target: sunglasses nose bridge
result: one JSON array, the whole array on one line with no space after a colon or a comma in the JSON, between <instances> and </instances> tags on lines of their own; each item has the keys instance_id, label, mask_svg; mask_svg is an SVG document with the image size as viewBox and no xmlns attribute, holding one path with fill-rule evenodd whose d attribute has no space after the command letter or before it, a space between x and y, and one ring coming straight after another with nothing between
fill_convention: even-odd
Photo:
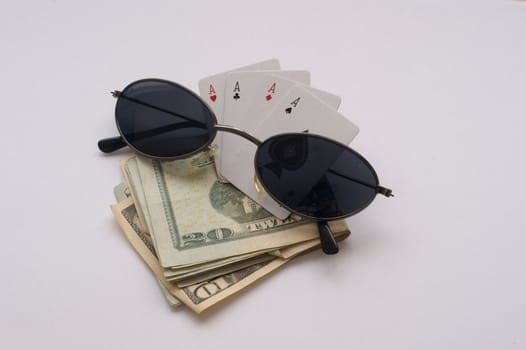
<instances>
[{"instance_id":1,"label":"sunglasses nose bridge","mask_svg":"<svg viewBox=\"0 0 526 350\"><path fill-rule=\"evenodd\" d=\"M232 126L220 124L216 124L215 126L214 124L214 129L218 131L223 131L235 134L244 138L250 141L256 145L257 146L261 145L262 142L260 140L244 131L244 130L239 129Z\"/></svg>"}]
</instances>

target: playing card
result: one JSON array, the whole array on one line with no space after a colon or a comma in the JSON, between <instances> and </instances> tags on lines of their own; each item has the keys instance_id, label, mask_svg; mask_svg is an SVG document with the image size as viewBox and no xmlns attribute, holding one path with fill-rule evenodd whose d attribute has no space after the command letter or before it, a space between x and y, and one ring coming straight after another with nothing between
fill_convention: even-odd
<instances>
[{"instance_id":1,"label":"playing card","mask_svg":"<svg viewBox=\"0 0 526 350\"><path fill-rule=\"evenodd\" d=\"M325 104L313 94L303 87L299 86L295 86L289 92L276 106L266 119L256 127L254 135L262 141L277 134L291 132L306 132L321 135L339 142L346 145L352 141L359 131L359 128L347 118ZM325 173L327 165L334 161L328 158L313 160L307 158L302 166L304 169L310 169L310 173L313 179L318 179ZM291 193L299 193L304 190L305 179L302 184L298 183L291 183L287 191Z\"/></svg>"},{"instance_id":2,"label":"playing card","mask_svg":"<svg viewBox=\"0 0 526 350\"><path fill-rule=\"evenodd\" d=\"M262 74L263 77L256 88L257 92L255 97L250 103L250 108L246 114L249 118L248 122L240 120L235 121L242 126L240 128L252 134L256 128L268 115L272 111L276 104L293 86L300 85L302 86L328 105L337 110L341 102L341 97L328 92L311 87L299 81L293 81L286 76L275 74L272 70Z\"/></svg>"},{"instance_id":3,"label":"playing card","mask_svg":"<svg viewBox=\"0 0 526 350\"><path fill-rule=\"evenodd\" d=\"M235 71L253 71L280 70L280 62L276 59L270 59L265 61L264 61L219 73L202 79L198 83L200 95L203 100L207 102L216 115L219 123L223 124L223 111L224 101L223 97L225 79L228 74Z\"/></svg>"},{"instance_id":4,"label":"playing card","mask_svg":"<svg viewBox=\"0 0 526 350\"><path fill-rule=\"evenodd\" d=\"M262 141L269 137L280 133L291 132L308 132L323 135L340 142L344 144L349 144L359 131L359 128L347 118L325 103L311 91L308 88L297 85L289 90L286 96L279 101L268 117L259 123L255 128L254 135Z\"/></svg>"},{"instance_id":5,"label":"playing card","mask_svg":"<svg viewBox=\"0 0 526 350\"><path fill-rule=\"evenodd\" d=\"M234 71L250 71L255 70L259 71L272 70L280 70L280 62L276 59L270 59L261 62L220 73L201 79L198 84L201 98L206 102L215 114L219 124L223 124L223 115L225 83L225 79L228 74ZM218 144L221 140L220 136L215 138L214 144L221 148L221 144ZM219 180L223 180L220 176L218 173Z\"/></svg>"},{"instance_id":6,"label":"playing card","mask_svg":"<svg viewBox=\"0 0 526 350\"><path fill-rule=\"evenodd\" d=\"M264 100L269 104L278 98L272 98L273 95L279 95L283 89L281 87L279 81L270 83L265 71L239 71L228 74L225 80L223 123L248 132L253 126L261 121L262 111L252 108L252 103L260 97L263 98L262 93L270 98ZM216 135L217 143L220 147L216 152L215 163L218 174L223 180L229 180L222 173L223 169L222 165L224 157L229 157L229 153L233 148L238 146L239 136L227 133L223 133ZM294 84L299 83L308 85L310 82L310 75L309 71L299 70L297 71L270 71L277 77L281 77L284 82L283 88L289 88Z\"/></svg>"},{"instance_id":7,"label":"playing card","mask_svg":"<svg viewBox=\"0 0 526 350\"><path fill-rule=\"evenodd\" d=\"M255 123L259 123L262 120L246 113L250 110L259 114L264 112L253 108L253 103L261 99L270 105L278 98L280 93L287 90L292 86L299 83L305 85L310 85L310 72L303 70L298 70L290 71L239 71L228 74L225 80L225 88L224 115L223 120L224 124L233 126L243 130L253 127ZM273 80L272 76L277 77ZM269 77L270 72L273 75Z\"/></svg>"},{"instance_id":8,"label":"playing card","mask_svg":"<svg viewBox=\"0 0 526 350\"><path fill-rule=\"evenodd\" d=\"M347 121L343 122L344 117L335 111L342 100L338 97L326 92L299 85L293 85L275 102L273 111L267 118L254 124L260 124L264 131L251 127L251 133L262 141L267 137L260 137L269 133L276 134L294 131L303 131L313 125L335 123L334 128L345 126L347 131L351 131L353 138L357 131L353 124ZM267 194L259 192L255 186L254 157L257 147L249 141L236 135L230 135L237 138L235 147L231 147L224 155L222 162L223 175L235 186L275 216L281 219L286 218L290 213L276 202ZM296 120L292 123L282 120L283 115L289 115L285 111L291 101L295 101L299 97L294 115ZM320 119L312 122L311 118ZM272 128L266 124L273 124ZM312 113L308 108L313 108ZM264 130L266 126L268 133ZM329 103L324 103L323 99Z\"/></svg>"}]
</instances>

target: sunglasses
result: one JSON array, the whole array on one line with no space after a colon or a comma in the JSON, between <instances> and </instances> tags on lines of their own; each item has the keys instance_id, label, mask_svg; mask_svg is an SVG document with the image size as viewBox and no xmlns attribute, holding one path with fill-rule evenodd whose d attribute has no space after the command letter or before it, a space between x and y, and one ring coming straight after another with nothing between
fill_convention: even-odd
<instances>
[{"instance_id":1,"label":"sunglasses","mask_svg":"<svg viewBox=\"0 0 526 350\"><path fill-rule=\"evenodd\" d=\"M387 197L393 196L391 189L380 186L377 174L369 162L360 154L343 144L323 136L307 133L286 133L273 136L263 141L235 127L218 124L215 114L197 94L176 83L159 79L143 79L130 84L122 91L113 91L112 95L117 98L115 113L117 127L121 136L99 140L98 147L102 152L109 153L127 146L142 156L163 160L173 160L185 158L207 149L215 138L217 131L229 132L240 136L254 143L257 147L254 159L256 186L260 184L273 199L292 213L318 221L322 251L327 254L338 253L338 245L327 221L342 219L355 214L367 207L379 193Z\"/></svg>"}]
</instances>

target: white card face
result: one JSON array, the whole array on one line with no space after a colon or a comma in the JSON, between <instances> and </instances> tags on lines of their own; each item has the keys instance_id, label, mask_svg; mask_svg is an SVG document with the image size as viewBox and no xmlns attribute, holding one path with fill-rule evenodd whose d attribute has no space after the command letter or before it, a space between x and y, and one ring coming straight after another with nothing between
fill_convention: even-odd
<instances>
[{"instance_id":1,"label":"white card face","mask_svg":"<svg viewBox=\"0 0 526 350\"><path fill-rule=\"evenodd\" d=\"M307 88L297 85L290 89L285 97L280 100L267 118L260 123L253 134L262 141L277 134L289 132L308 132L325 136L345 144L349 144L359 131L358 127L344 116L325 103Z\"/></svg>"},{"instance_id":2,"label":"white card face","mask_svg":"<svg viewBox=\"0 0 526 350\"><path fill-rule=\"evenodd\" d=\"M264 72L237 72L229 74L225 85L226 93L224 123L242 130L250 134L255 130L256 126L260 124L272 109L277 101L286 94L289 89L298 84L306 86L310 83L310 74L306 71L268 71ZM223 168L223 159L233 157L234 152L239 146L239 136L226 133L223 133L221 143L222 147L219 151L220 155L220 162L216 162L217 171L226 182L229 176L223 174L224 172L231 173L230 164L235 164L235 160L227 161L228 166ZM340 97L327 92L309 87L309 91L337 110L341 102ZM237 91L236 86L243 90L241 94Z\"/></svg>"},{"instance_id":3,"label":"white card face","mask_svg":"<svg viewBox=\"0 0 526 350\"><path fill-rule=\"evenodd\" d=\"M276 105L289 91L293 87L298 85L303 87L336 111L341 103L341 98L331 93L308 86L299 82L290 80L284 77L276 75L272 72L267 72L257 88L259 91L251 102L251 108L246 115L251 117L250 123L239 123L245 125L243 130L253 134L260 124L262 124Z\"/></svg>"},{"instance_id":4,"label":"white card face","mask_svg":"<svg viewBox=\"0 0 526 350\"><path fill-rule=\"evenodd\" d=\"M270 114L258 127L254 134L259 139L263 141L270 137L281 133L294 132L307 132L313 134L317 134L334 140L346 145L350 143L359 132L359 128L344 116L320 101L317 97L304 88L299 86L295 86L289 92L276 106ZM302 167L306 169L310 169L309 173L313 179L319 179L325 172L327 167L317 161L306 161ZM305 181L290 184L287 190L291 193L301 193L304 189ZM329 165L333 160L326 157L323 160Z\"/></svg>"},{"instance_id":5,"label":"white card face","mask_svg":"<svg viewBox=\"0 0 526 350\"><path fill-rule=\"evenodd\" d=\"M303 70L293 71L242 71L230 73L225 80L224 124L232 126L246 131L250 128L253 128L255 122L259 123L261 120L261 115L262 111L253 108L253 103L257 100L261 99L270 105L277 100L280 93L287 90L292 86L297 83L305 85L310 85L310 72ZM268 72L280 80L272 81L269 77ZM246 114L250 111L255 112L260 115L256 116ZM283 87L279 86L283 83Z\"/></svg>"},{"instance_id":6,"label":"white card face","mask_svg":"<svg viewBox=\"0 0 526 350\"><path fill-rule=\"evenodd\" d=\"M258 110L253 110L252 105L253 101L260 95L264 93L271 96L282 90L276 85L272 87L268 88L265 84L267 76L264 71L253 71L251 72L241 71L228 74L225 81L223 123L248 132L258 123L262 120ZM223 132L216 136L218 148L215 158L217 172L224 182L229 180L222 173L223 158L228 156L233 147L238 147L239 136ZM310 84L310 73L307 71L271 71L278 77L283 77L289 87L293 84L297 83L306 84ZM277 99L270 97L269 103ZM270 94L266 90L271 90Z\"/></svg>"},{"instance_id":7,"label":"white card face","mask_svg":"<svg viewBox=\"0 0 526 350\"><path fill-rule=\"evenodd\" d=\"M251 65L245 66L207 77L200 80L198 84L199 86L199 92L202 99L207 102L216 115L219 124L223 124L224 89L225 79L228 74L235 71L253 71L280 70L280 62L276 59L265 60Z\"/></svg>"},{"instance_id":8,"label":"white card face","mask_svg":"<svg viewBox=\"0 0 526 350\"><path fill-rule=\"evenodd\" d=\"M231 70L201 79L198 84L200 96L209 106L215 114L219 124L223 124L224 93L225 81L228 74L235 71L250 71L254 70L261 71L271 70L274 71L280 69L280 62L276 59L271 59L250 65ZM216 137L214 144L218 145L221 149L221 137ZM225 182L226 180L222 178L218 171L217 171L219 180ZM215 158L217 162L221 159L219 154Z\"/></svg>"},{"instance_id":9,"label":"white card face","mask_svg":"<svg viewBox=\"0 0 526 350\"><path fill-rule=\"evenodd\" d=\"M235 137L235 147L230 147L229 152L225 152L222 159L222 167L223 175L235 186L275 216L282 219L286 218L290 213L276 202L267 194L258 193L254 183L254 156L257 148L254 144L236 135L228 135ZM312 99L312 105L319 105L314 110L327 110L340 116L336 110L340 103L341 99L335 95L315 89L299 85L293 85L274 103L275 111L287 108L291 97L301 93L300 99L308 100ZM298 122L299 127L293 128L289 125L289 129L282 127L281 122L278 117L279 113L272 112L270 116L259 123L263 126L267 125L267 120L272 117L276 119L268 123L278 123L274 125L276 131L272 135L281 133L295 131L303 131L304 126L307 119L303 120L299 113L297 119L302 119ZM261 140L265 140L258 135L258 130L251 130L252 134ZM324 118L324 123L332 123L332 118ZM324 99L332 105L325 103L320 99ZM307 102L305 108L310 108ZM305 115L305 110L300 111ZM268 81L264 82L268 85Z\"/></svg>"}]
</instances>

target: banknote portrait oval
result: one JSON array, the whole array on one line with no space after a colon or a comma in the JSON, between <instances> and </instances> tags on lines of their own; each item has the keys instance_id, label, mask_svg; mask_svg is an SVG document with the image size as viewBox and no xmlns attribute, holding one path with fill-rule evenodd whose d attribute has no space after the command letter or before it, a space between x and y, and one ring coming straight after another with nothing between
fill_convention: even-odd
<instances>
[{"instance_id":1,"label":"banknote portrait oval","mask_svg":"<svg viewBox=\"0 0 526 350\"><path fill-rule=\"evenodd\" d=\"M207 237L212 240L225 240L229 238L233 235L233 231L231 229L227 228L217 228L213 230L212 230L207 233Z\"/></svg>"}]
</instances>

